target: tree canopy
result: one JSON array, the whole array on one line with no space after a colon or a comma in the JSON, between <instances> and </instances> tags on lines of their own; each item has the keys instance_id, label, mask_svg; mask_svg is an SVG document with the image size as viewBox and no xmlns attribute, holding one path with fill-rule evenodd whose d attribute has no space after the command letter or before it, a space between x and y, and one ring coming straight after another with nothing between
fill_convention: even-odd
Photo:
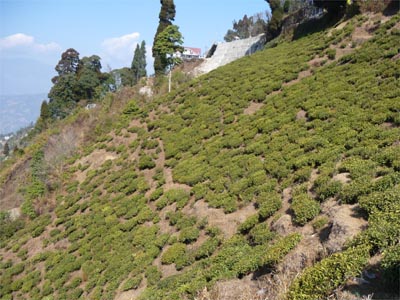
<instances>
[{"instance_id":1,"label":"tree canopy","mask_svg":"<svg viewBox=\"0 0 400 300\"><path fill-rule=\"evenodd\" d=\"M161 6L159 17L159 24L154 39L152 53L153 51L155 73L158 74L163 73L168 63L164 60L162 55L157 50L154 46L159 38L159 36L168 26L172 25L172 21L174 21L175 16L176 12L175 5L173 0L160 0Z\"/></svg>"},{"instance_id":2,"label":"tree canopy","mask_svg":"<svg viewBox=\"0 0 400 300\"><path fill-rule=\"evenodd\" d=\"M165 63L165 67L163 71L170 69L175 65L181 62L181 59L174 53L181 52L184 50L182 46L183 42L183 38L181 33L179 31L179 27L175 25L171 25L166 27L164 31L160 33L156 42L153 47L160 55L162 59Z\"/></svg>"},{"instance_id":3,"label":"tree canopy","mask_svg":"<svg viewBox=\"0 0 400 300\"><path fill-rule=\"evenodd\" d=\"M225 35L224 40L228 42L232 41L236 39L243 39L258 35L264 33L266 30L267 23L270 17L266 14L260 13L250 17L246 15L238 21L233 21L233 29L229 29Z\"/></svg>"},{"instance_id":4,"label":"tree canopy","mask_svg":"<svg viewBox=\"0 0 400 300\"><path fill-rule=\"evenodd\" d=\"M96 98L109 89L107 82L111 75L101 72L101 57L94 55L87 57L79 58L79 52L71 47L61 54L61 58L55 68L59 75L51 79L54 84L48 95L49 100L48 109L52 118L65 118L81 99L85 99L90 100Z\"/></svg>"}]
</instances>

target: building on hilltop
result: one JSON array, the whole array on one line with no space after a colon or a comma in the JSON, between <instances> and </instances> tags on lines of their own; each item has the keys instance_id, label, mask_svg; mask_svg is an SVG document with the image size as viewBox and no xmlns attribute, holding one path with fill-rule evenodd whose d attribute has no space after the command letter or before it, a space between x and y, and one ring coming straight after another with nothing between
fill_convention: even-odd
<instances>
[{"instance_id":1,"label":"building on hilltop","mask_svg":"<svg viewBox=\"0 0 400 300\"><path fill-rule=\"evenodd\" d=\"M199 59L201 58L201 50L200 48L188 47L184 46L184 50L183 53L179 53L178 56L179 57L184 60Z\"/></svg>"}]
</instances>

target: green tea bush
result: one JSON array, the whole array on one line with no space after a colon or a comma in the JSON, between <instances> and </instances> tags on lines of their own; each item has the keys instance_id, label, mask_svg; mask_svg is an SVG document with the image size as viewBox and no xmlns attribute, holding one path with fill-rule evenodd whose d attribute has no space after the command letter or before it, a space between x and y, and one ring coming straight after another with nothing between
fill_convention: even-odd
<instances>
[{"instance_id":1,"label":"green tea bush","mask_svg":"<svg viewBox=\"0 0 400 300\"><path fill-rule=\"evenodd\" d=\"M238 230L239 232L243 234L247 234L259 221L259 215L257 214L249 217L241 224L239 225Z\"/></svg>"},{"instance_id":2,"label":"green tea bush","mask_svg":"<svg viewBox=\"0 0 400 300\"><path fill-rule=\"evenodd\" d=\"M141 154L139 160L138 166L140 170L149 169L153 169L156 165L151 156L145 154Z\"/></svg>"},{"instance_id":3,"label":"green tea bush","mask_svg":"<svg viewBox=\"0 0 400 300\"><path fill-rule=\"evenodd\" d=\"M178 241L181 242L188 244L195 242L199 236L200 232L196 227L186 227L181 230L178 237Z\"/></svg>"},{"instance_id":4,"label":"green tea bush","mask_svg":"<svg viewBox=\"0 0 400 300\"><path fill-rule=\"evenodd\" d=\"M127 279L124 283L122 287L122 291L125 291L133 289L137 289L139 286L143 278L142 279L142 275L137 275L137 276Z\"/></svg>"},{"instance_id":5,"label":"green tea bush","mask_svg":"<svg viewBox=\"0 0 400 300\"><path fill-rule=\"evenodd\" d=\"M270 231L269 226L267 223L262 223L255 225L249 232L249 239L252 245L261 245L272 240L276 237L276 233Z\"/></svg>"},{"instance_id":6,"label":"green tea bush","mask_svg":"<svg viewBox=\"0 0 400 300\"><path fill-rule=\"evenodd\" d=\"M203 242L201 246L196 249L193 254L194 258L198 260L209 257L214 253L221 243L220 239L216 237L211 237L207 239L207 240Z\"/></svg>"},{"instance_id":7,"label":"green tea bush","mask_svg":"<svg viewBox=\"0 0 400 300\"><path fill-rule=\"evenodd\" d=\"M159 188L158 188L150 195L149 199L150 201L154 201L160 198L163 194L163 188L161 187Z\"/></svg>"},{"instance_id":8,"label":"green tea bush","mask_svg":"<svg viewBox=\"0 0 400 300\"><path fill-rule=\"evenodd\" d=\"M161 199L156 202L156 205L158 209L160 209L164 206L169 205L173 203L177 203L177 208L182 208L186 205L189 200L190 196L189 192L186 191L182 189L172 189L165 192Z\"/></svg>"},{"instance_id":9,"label":"green tea bush","mask_svg":"<svg viewBox=\"0 0 400 300\"><path fill-rule=\"evenodd\" d=\"M368 176L364 176L359 178L346 185L343 186L339 194L339 198L345 203L357 203L360 197L371 192L372 186L371 178Z\"/></svg>"},{"instance_id":10,"label":"green tea bush","mask_svg":"<svg viewBox=\"0 0 400 300\"><path fill-rule=\"evenodd\" d=\"M325 175L320 175L315 181L313 185L313 189L316 193L317 195L317 199L320 201L324 201L328 199L328 198L335 197L340 192L342 187L342 183L341 182L336 180L332 180L329 176Z\"/></svg>"},{"instance_id":11,"label":"green tea bush","mask_svg":"<svg viewBox=\"0 0 400 300\"><path fill-rule=\"evenodd\" d=\"M318 202L311 198L306 194L304 193L293 197L291 208L293 210L294 216L294 220L297 224L302 225L304 225L318 215L320 211L320 206Z\"/></svg>"},{"instance_id":12,"label":"green tea bush","mask_svg":"<svg viewBox=\"0 0 400 300\"><path fill-rule=\"evenodd\" d=\"M389 247L383 252L383 256L381 265L383 269L383 280L386 288L390 291L394 293L398 292L400 287L399 280L399 274L398 274L400 266L400 245L396 243L396 245Z\"/></svg>"},{"instance_id":13,"label":"green tea bush","mask_svg":"<svg viewBox=\"0 0 400 300\"><path fill-rule=\"evenodd\" d=\"M266 219L273 215L274 213L280 209L282 205L282 201L280 197L277 193L261 193L257 201L259 204L259 215L261 219Z\"/></svg>"},{"instance_id":14,"label":"green tea bush","mask_svg":"<svg viewBox=\"0 0 400 300\"><path fill-rule=\"evenodd\" d=\"M166 250L161 257L161 263L164 264L170 264L175 263L187 255L186 251L186 245L182 243L175 243Z\"/></svg>"},{"instance_id":15,"label":"green tea bush","mask_svg":"<svg viewBox=\"0 0 400 300\"><path fill-rule=\"evenodd\" d=\"M156 266L150 266L146 268L145 275L147 280L147 284L151 286L157 285L159 282L162 276L161 272L160 272Z\"/></svg>"},{"instance_id":16,"label":"green tea bush","mask_svg":"<svg viewBox=\"0 0 400 300\"><path fill-rule=\"evenodd\" d=\"M340 253L333 254L312 266L304 270L302 274L294 280L289 289L288 295L288 299L298 300L305 299L323 299L328 297L333 291L335 289L346 282L350 278L356 276L361 273L363 267L367 264L369 256L369 251L367 247L360 247L352 249L351 248Z\"/></svg>"}]
</instances>

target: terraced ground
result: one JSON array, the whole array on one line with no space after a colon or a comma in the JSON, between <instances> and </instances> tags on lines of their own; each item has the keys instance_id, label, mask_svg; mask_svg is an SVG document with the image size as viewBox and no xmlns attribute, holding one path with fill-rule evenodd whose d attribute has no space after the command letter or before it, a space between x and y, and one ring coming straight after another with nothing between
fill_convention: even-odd
<instances>
[{"instance_id":1,"label":"terraced ground","mask_svg":"<svg viewBox=\"0 0 400 300\"><path fill-rule=\"evenodd\" d=\"M399 234L400 188L400 14L383 19L376 15L357 16L336 29L327 29L292 40L282 39L275 45L183 84L171 94L146 101L130 99L120 113L113 109L131 95L109 95L98 110L78 112L62 123L64 130L54 128L42 134L20 159L9 163L1 172L3 188L15 179L14 169L29 162L23 189L19 191L24 197L22 211L32 219L10 221L2 215L0 282L0 298L5 299L208 299L323 299L329 295L355 297L352 293L374 293L376 297L396 297L400 256ZM49 137L65 136L68 126L82 131L72 139L92 141L68 152L69 159L58 161L48 142ZM367 288L349 281L362 273L379 275ZM57 143L66 146L71 139L59 138Z\"/></svg>"}]
</instances>

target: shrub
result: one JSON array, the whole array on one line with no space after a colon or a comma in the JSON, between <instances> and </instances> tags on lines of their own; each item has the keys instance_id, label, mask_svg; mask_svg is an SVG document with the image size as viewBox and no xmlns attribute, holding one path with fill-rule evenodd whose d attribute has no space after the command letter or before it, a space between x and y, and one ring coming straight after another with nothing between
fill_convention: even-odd
<instances>
[{"instance_id":1,"label":"shrub","mask_svg":"<svg viewBox=\"0 0 400 300\"><path fill-rule=\"evenodd\" d=\"M304 225L318 215L320 211L320 207L318 202L311 198L306 194L304 193L293 197L291 207L293 211L294 215L294 220L297 224L302 225Z\"/></svg>"},{"instance_id":2,"label":"shrub","mask_svg":"<svg viewBox=\"0 0 400 300\"><path fill-rule=\"evenodd\" d=\"M258 198L258 202L262 204L259 205L259 215L261 219L266 219L273 215L274 213L280 209L282 205L282 201L279 195L275 193L262 193Z\"/></svg>"},{"instance_id":3,"label":"shrub","mask_svg":"<svg viewBox=\"0 0 400 300\"><path fill-rule=\"evenodd\" d=\"M320 216L322 217L317 217L312 223L314 230L319 230L323 228L329 221L328 217L324 216Z\"/></svg>"},{"instance_id":4,"label":"shrub","mask_svg":"<svg viewBox=\"0 0 400 300\"><path fill-rule=\"evenodd\" d=\"M192 243L192 242L196 241L199 236L200 232L196 227L188 227L181 230L178 239L178 241L188 244Z\"/></svg>"},{"instance_id":5,"label":"shrub","mask_svg":"<svg viewBox=\"0 0 400 300\"><path fill-rule=\"evenodd\" d=\"M243 223L239 225L238 230L240 233L245 234L249 232L259 221L259 215L257 214L252 216L251 216L246 219Z\"/></svg>"},{"instance_id":6,"label":"shrub","mask_svg":"<svg viewBox=\"0 0 400 300\"><path fill-rule=\"evenodd\" d=\"M317 178L314 183L313 188L317 195L317 199L321 201L327 200L328 198L336 196L341 190L342 186L341 182L336 180L332 180L329 176L323 175Z\"/></svg>"},{"instance_id":7,"label":"shrub","mask_svg":"<svg viewBox=\"0 0 400 300\"><path fill-rule=\"evenodd\" d=\"M122 287L122 290L125 291L133 289L137 289L139 286L142 280L142 275L137 275L137 276L130 278L126 280Z\"/></svg>"},{"instance_id":8,"label":"shrub","mask_svg":"<svg viewBox=\"0 0 400 300\"><path fill-rule=\"evenodd\" d=\"M172 203L176 202L178 208L183 208L187 203L189 201L190 195L189 193L182 189L172 189L167 191L166 191L162 197L156 203L157 209L161 209L168 205L172 204Z\"/></svg>"},{"instance_id":9,"label":"shrub","mask_svg":"<svg viewBox=\"0 0 400 300\"><path fill-rule=\"evenodd\" d=\"M213 254L220 244L221 242L219 238L215 237L210 237L212 238L209 238L198 248L194 251L193 255L196 260L209 257Z\"/></svg>"},{"instance_id":10,"label":"shrub","mask_svg":"<svg viewBox=\"0 0 400 300\"><path fill-rule=\"evenodd\" d=\"M149 169L153 169L156 165L152 158L149 155L143 154L141 156L140 154L139 162L138 166L140 170Z\"/></svg>"},{"instance_id":11,"label":"shrub","mask_svg":"<svg viewBox=\"0 0 400 300\"><path fill-rule=\"evenodd\" d=\"M181 259L181 258L186 256L186 245L182 243L175 243L165 251L161 257L161 263L164 264L170 264L175 263Z\"/></svg>"},{"instance_id":12,"label":"shrub","mask_svg":"<svg viewBox=\"0 0 400 300\"><path fill-rule=\"evenodd\" d=\"M399 280L400 258L400 245L398 244L388 248L384 251L381 265L383 269L383 280L385 285L388 290L394 293L398 293L400 286Z\"/></svg>"},{"instance_id":13,"label":"shrub","mask_svg":"<svg viewBox=\"0 0 400 300\"><path fill-rule=\"evenodd\" d=\"M260 223L255 226L250 230L249 234L249 238L252 245L260 245L272 240L276 237L275 233L270 231L269 226L267 223Z\"/></svg>"},{"instance_id":14,"label":"shrub","mask_svg":"<svg viewBox=\"0 0 400 300\"><path fill-rule=\"evenodd\" d=\"M343 284L351 277L357 276L362 271L363 267L367 264L369 256L369 250L365 247L357 247L359 248L349 249L326 258L312 266L307 268L300 276L295 279L289 289L288 296L289 300L323 299L327 298L334 289Z\"/></svg>"},{"instance_id":15,"label":"shrub","mask_svg":"<svg viewBox=\"0 0 400 300\"><path fill-rule=\"evenodd\" d=\"M146 268L145 275L147 279L147 284L150 285L157 285L160 280L162 276L162 274L158 269L156 266L150 266Z\"/></svg>"},{"instance_id":16,"label":"shrub","mask_svg":"<svg viewBox=\"0 0 400 300\"><path fill-rule=\"evenodd\" d=\"M163 194L163 188L161 187L159 188L158 188L150 195L149 199L150 201L154 201L160 198Z\"/></svg>"}]
</instances>

